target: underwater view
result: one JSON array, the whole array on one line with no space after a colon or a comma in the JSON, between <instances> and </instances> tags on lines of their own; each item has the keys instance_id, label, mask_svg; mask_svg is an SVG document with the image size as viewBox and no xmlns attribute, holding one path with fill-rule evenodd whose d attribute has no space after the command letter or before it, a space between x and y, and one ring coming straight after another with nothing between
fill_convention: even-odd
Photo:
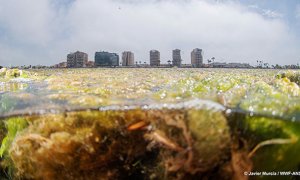
<instances>
[{"instance_id":1,"label":"underwater view","mask_svg":"<svg viewBox=\"0 0 300 180\"><path fill-rule=\"evenodd\" d=\"M39 69L23 70L2 68L0 72L0 158L0 179L150 179L274 179L273 175L245 176L250 172L278 173L283 171L290 172L300 172L300 70L221 69L141 68L113 68ZM276 177L282 179L292 179L294 174Z\"/></svg>"}]
</instances>

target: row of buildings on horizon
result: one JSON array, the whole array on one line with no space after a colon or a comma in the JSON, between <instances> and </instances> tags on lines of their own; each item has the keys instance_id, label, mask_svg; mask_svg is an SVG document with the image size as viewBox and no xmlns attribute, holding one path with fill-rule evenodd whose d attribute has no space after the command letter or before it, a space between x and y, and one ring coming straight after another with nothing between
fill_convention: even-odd
<instances>
[{"instance_id":1,"label":"row of buildings on horizon","mask_svg":"<svg viewBox=\"0 0 300 180\"><path fill-rule=\"evenodd\" d=\"M162 64L161 61L160 52L157 50L152 50L149 52L150 64L145 63L147 62L135 61L134 53L130 51L123 51L121 59L117 53L113 53L104 51L95 52L94 61L89 61L88 54L83 52L77 51L73 53L68 53L66 62L64 62L54 65L55 68L73 68L96 67L119 67L117 66L126 67L189 67L193 68L208 67L212 67L229 68L251 68L250 64L242 63L222 63L214 62L208 65L203 63L203 49L196 48L191 51L191 56L190 54L191 59L190 64L182 64L181 49L174 49L172 52L172 60L167 60L168 64Z\"/></svg>"},{"instance_id":2,"label":"row of buildings on horizon","mask_svg":"<svg viewBox=\"0 0 300 180\"><path fill-rule=\"evenodd\" d=\"M59 67L64 68L62 67L72 68L95 67L115 67L119 66L126 67L134 67L139 66L143 63L141 61L135 61L134 53L130 51L124 51L122 54L121 61L118 54L104 51L95 52L94 61L89 61L88 54L80 51L76 51L76 52L67 54L67 61L55 65L54 67ZM160 52L157 50L152 50L149 52L150 64L147 65L144 61L143 66L158 67L167 67L174 66L178 67L187 66L182 64L181 51L182 50L176 49L172 53L172 61L168 60L168 64L161 64ZM202 49L196 48L191 53L191 64L188 65L194 67L203 67L203 53Z\"/></svg>"}]
</instances>

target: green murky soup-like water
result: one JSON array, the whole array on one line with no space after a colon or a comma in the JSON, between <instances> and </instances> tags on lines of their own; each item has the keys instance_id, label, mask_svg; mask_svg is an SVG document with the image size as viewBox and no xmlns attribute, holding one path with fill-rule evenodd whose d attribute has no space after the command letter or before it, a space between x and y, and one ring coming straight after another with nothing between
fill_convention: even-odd
<instances>
[{"instance_id":1,"label":"green murky soup-like water","mask_svg":"<svg viewBox=\"0 0 300 180\"><path fill-rule=\"evenodd\" d=\"M249 179L271 179L275 178L284 179L296 178L296 176L246 176L244 172L272 172L287 171L296 172L300 171L300 71L217 69L180 69L176 68L162 69L135 69L113 68L109 69L68 69L34 70L0 69L0 155L1 159L0 179Z\"/></svg>"}]
</instances>

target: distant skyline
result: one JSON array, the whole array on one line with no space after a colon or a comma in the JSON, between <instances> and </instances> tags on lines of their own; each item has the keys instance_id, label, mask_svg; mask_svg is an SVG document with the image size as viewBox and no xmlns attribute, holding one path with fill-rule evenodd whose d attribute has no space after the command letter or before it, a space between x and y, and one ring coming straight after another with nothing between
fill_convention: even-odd
<instances>
[{"instance_id":1,"label":"distant skyline","mask_svg":"<svg viewBox=\"0 0 300 180\"><path fill-rule=\"evenodd\" d=\"M180 0L21 0L0 0L0 65L52 65L66 60L67 54L78 50L88 53L90 60L94 60L94 52L101 51L117 52L120 56L123 51L134 51L135 60L149 63L149 51L155 49L160 51L161 63L167 63L168 60L172 60L172 49L181 49L182 63L187 65L191 60L190 53L195 48L203 49L204 58L202 62L207 63L207 59L214 57L219 61L248 63L255 65L257 60L262 60L271 64L295 64L300 63L300 0Z\"/></svg>"}]
</instances>

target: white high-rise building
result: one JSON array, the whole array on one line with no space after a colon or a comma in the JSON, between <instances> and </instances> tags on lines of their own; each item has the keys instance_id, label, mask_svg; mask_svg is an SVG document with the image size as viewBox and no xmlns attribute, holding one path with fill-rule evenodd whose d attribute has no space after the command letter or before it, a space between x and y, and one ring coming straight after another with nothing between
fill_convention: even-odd
<instances>
[{"instance_id":1,"label":"white high-rise building","mask_svg":"<svg viewBox=\"0 0 300 180\"><path fill-rule=\"evenodd\" d=\"M174 51L173 49L172 55L173 59L172 63L174 67L175 66L180 67L181 65L182 60L181 57L181 51L179 49L175 49Z\"/></svg>"},{"instance_id":2,"label":"white high-rise building","mask_svg":"<svg viewBox=\"0 0 300 180\"><path fill-rule=\"evenodd\" d=\"M122 66L133 66L134 64L134 53L133 53L129 51L126 51L122 53Z\"/></svg>"},{"instance_id":3,"label":"white high-rise building","mask_svg":"<svg viewBox=\"0 0 300 180\"><path fill-rule=\"evenodd\" d=\"M202 49L196 48L191 52L191 61L192 67L202 67L203 63L203 53Z\"/></svg>"},{"instance_id":4,"label":"white high-rise building","mask_svg":"<svg viewBox=\"0 0 300 180\"><path fill-rule=\"evenodd\" d=\"M150 66L159 66L160 64L160 52L156 50L151 50L150 53Z\"/></svg>"}]
</instances>

